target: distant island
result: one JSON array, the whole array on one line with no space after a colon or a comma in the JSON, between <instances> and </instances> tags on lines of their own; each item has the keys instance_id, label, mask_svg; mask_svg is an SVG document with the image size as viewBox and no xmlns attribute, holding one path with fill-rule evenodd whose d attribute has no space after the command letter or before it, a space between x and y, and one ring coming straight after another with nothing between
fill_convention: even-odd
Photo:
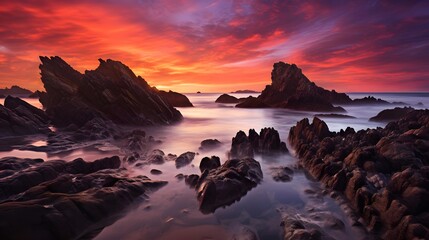
<instances>
[{"instance_id":1,"label":"distant island","mask_svg":"<svg viewBox=\"0 0 429 240\"><path fill-rule=\"evenodd\" d=\"M232 93L260 93L260 91L248 90L239 90L231 92Z\"/></svg>"},{"instance_id":2,"label":"distant island","mask_svg":"<svg viewBox=\"0 0 429 240\"><path fill-rule=\"evenodd\" d=\"M0 96L2 96L4 97L8 95L16 96L27 97L32 94L33 94L33 92L27 89L22 88L18 86L15 85L10 88L5 87L7 88L0 89Z\"/></svg>"}]
</instances>

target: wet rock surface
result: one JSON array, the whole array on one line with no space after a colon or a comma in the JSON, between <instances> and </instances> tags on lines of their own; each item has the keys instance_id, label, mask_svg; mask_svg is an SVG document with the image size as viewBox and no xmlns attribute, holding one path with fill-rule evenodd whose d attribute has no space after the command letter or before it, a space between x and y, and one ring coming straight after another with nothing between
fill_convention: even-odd
<instances>
[{"instance_id":1,"label":"wet rock surface","mask_svg":"<svg viewBox=\"0 0 429 240\"><path fill-rule=\"evenodd\" d=\"M93 162L86 162L82 159L78 159L68 162L60 160L45 161L38 159L0 158L0 216L8 221L0 221L0 234L2 239L72 239L83 238L96 235L100 230L118 219L121 212L129 207L138 199L148 199L147 194L163 186L167 182L153 181L144 176L129 177L126 171L120 168L121 161L117 156L100 159ZM2 174L8 171L15 171L11 174Z\"/></svg>"},{"instance_id":2,"label":"wet rock surface","mask_svg":"<svg viewBox=\"0 0 429 240\"><path fill-rule=\"evenodd\" d=\"M249 134L248 136L242 131L237 132L236 136L232 140L230 155L233 158L244 158L248 157L252 158L256 154L268 154L287 153L288 151L285 143L280 140L279 133L273 128L262 128L259 134L253 129L249 129Z\"/></svg>"},{"instance_id":3,"label":"wet rock surface","mask_svg":"<svg viewBox=\"0 0 429 240\"><path fill-rule=\"evenodd\" d=\"M0 104L0 137L17 136L21 135L38 134L45 134L51 132L49 128L48 129L49 120L45 113L40 109L34 107L22 100L11 96L7 96L5 100L4 106Z\"/></svg>"},{"instance_id":4,"label":"wet rock surface","mask_svg":"<svg viewBox=\"0 0 429 240\"><path fill-rule=\"evenodd\" d=\"M187 97L183 94L169 90L168 92L160 90L158 93L161 94L159 95L168 101L172 106L177 107L193 107L193 105Z\"/></svg>"},{"instance_id":5,"label":"wet rock surface","mask_svg":"<svg viewBox=\"0 0 429 240\"><path fill-rule=\"evenodd\" d=\"M242 159L230 159L220 166L211 168L212 169L205 168L200 176L193 174L185 177L185 182L191 187L195 188L197 192L197 196L200 206L200 211L206 214L214 212L217 208L229 205L237 201L262 180L263 176L260 164L255 160L251 158L246 158Z\"/></svg>"},{"instance_id":6,"label":"wet rock surface","mask_svg":"<svg viewBox=\"0 0 429 240\"><path fill-rule=\"evenodd\" d=\"M46 109L47 114L55 125L60 126L66 126L73 124L79 127L91 120L95 118L107 119L119 124L141 124L145 125L158 124L168 124L179 120L183 117L174 107L158 94L156 90L150 87L144 79L136 75L126 66L120 62L109 59L105 61L100 59L100 64L96 70L87 71L83 74L79 73L59 57L40 57L42 63L39 67L41 71L41 78L47 93L41 94L40 101Z\"/></svg>"},{"instance_id":7,"label":"wet rock surface","mask_svg":"<svg viewBox=\"0 0 429 240\"><path fill-rule=\"evenodd\" d=\"M296 126L291 128L289 135L289 141L296 151L301 163L315 178L324 183L327 187L342 193L350 202L353 208L363 219L371 230L385 239L429 239L429 229L427 217L429 210L427 204L429 197L429 110L416 110L410 112L398 121L391 122L384 128L363 130L356 132L350 128L338 133L330 132L326 124L315 117L310 125L308 119L301 120Z\"/></svg>"},{"instance_id":8,"label":"wet rock surface","mask_svg":"<svg viewBox=\"0 0 429 240\"><path fill-rule=\"evenodd\" d=\"M405 107L401 108L399 107L395 107L397 108L390 109L386 109L380 112L375 116L370 118L370 121L384 122L395 121L393 120L398 120L403 117L407 114L415 109L411 107Z\"/></svg>"},{"instance_id":9,"label":"wet rock surface","mask_svg":"<svg viewBox=\"0 0 429 240\"><path fill-rule=\"evenodd\" d=\"M218 97L215 101L217 103L239 103L240 100L237 98L233 96L226 94L222 94L222 95Z\"/></svg>"}]
</instances>

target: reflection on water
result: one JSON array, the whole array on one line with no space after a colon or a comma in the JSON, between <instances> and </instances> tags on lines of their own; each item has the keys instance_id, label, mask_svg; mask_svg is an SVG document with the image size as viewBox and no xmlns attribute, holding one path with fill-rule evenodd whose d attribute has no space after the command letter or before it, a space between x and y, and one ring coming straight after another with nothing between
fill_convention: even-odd
<instances>
[{"instance_id":1,"label":"reflection on water","mask_svg":"<svg viewBox=\"0 0 429 240\"><path fill-rule=\"evenodd\" d=\"M187 94L195 108L179 108L184 117L183 121L172 126L141 128L163 142L158 147L166 153L180 154L187 151L199 152L191 164L177 170L173 162L168 162L162 165L148 165L138 169L130 169L131 174L142 174L156 180L167 180L169 184L151 195L149 202L143 204L101 232L95 239L227 239L244 226L254 230L261 239L282 239L280 223L282 218L277 209L285 206L294 208L303 216L308 213L308 209L332 212L346 224L345 230L323 229L338 239L361 239L364 234L360 228L352 227L336 202L327 196L310 194L305 190L311 189L317 192L320 187L318 183L309 180L301 170L295 171L291 182L275 182L270 175L270 167L294 166L297 160L289 154L274 158L257 156L254 158L261 163L264 176L263 182L251 190L237 202L229 206L218 209L212 214L202 214L199 210L195 191L186 186L184 182L174 178L178 174L200 174L198 166L202 157L215 155L220 157L222 163L226 160L232 137L240 130L248 131L251 127L258 131L264 127L273 127L278 130L283 141L287 140L289 129L304 117L312 118L314 113L297 112L283 109L246 109L234 108L232 104L213 103L220 94ZM42 152L22 151L5 147L0 140L0 156L37 157L47 159L60 158L68 160L80 157L90 161L107 155L122 154L114 146L107 144L100 146L96 149L81 149L64 153L60 155L48 155ZM383 106L349 106L346 113L357 118L353 119L324 119L332 130L338 131L350 126L357 130L384 126L384 123L369 122L368 119L387 107ZM406 102L414 105L421 101L425 106L429 106L429 95L381 95L375 97L398 102ZM218 139L223 144L218 148L203 152L198 151L201 141L210 138ZM39 139L31 143L35 146L43 146L47 142ZM159 169L164 173L160 175L150 175L150 169ZM351 94L351 98L360 98L369 94ZM237 97L245 97L250 94L231 94Z\"/></svg>"}]
</instances>

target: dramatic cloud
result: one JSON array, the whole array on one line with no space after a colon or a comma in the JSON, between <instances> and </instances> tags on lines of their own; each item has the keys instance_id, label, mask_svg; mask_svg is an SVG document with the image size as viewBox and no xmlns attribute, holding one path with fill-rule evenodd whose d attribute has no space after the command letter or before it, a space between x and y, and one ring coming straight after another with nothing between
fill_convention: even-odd
<instances>
[{"instance_id":1,"label":"dramatic cloud","mask_svg":"<svg viewBox=\"0 0 429 240\"><path fill-rule=\"evenodd\" d=\"M309 78L322 86L343 91L429 91L429 1L325 1L240 0L232 1L222 0L177 0L76 1L23 0L19 1L2 1L0 11L0 88L16 84L33 89L43 89L39 75L39 55L59 55L80 71L96 68L99 58L120 60L153 85L184 92L205 91L227 91L239 89L249 89L260 90L270 82L270 71L274 62L283 61L297 64Z\"/></svg>"}]
</instances>

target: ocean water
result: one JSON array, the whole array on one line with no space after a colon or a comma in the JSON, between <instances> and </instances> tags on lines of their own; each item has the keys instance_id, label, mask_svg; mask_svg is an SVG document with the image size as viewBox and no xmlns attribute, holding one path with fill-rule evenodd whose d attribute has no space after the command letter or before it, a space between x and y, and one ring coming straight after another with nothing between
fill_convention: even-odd
<instances>
[{"instance_id":1,"label":"ocean water","mask_svg":"<svg viewBox=\"0 0 429 240\"><path fill-rule=\"evenodd\" d=\"M291 182L275 182L270 175L270 168L281 166L294 166L297 162L292 150L290 154L274 157L254 156L261 164L264 176L262 183L251 190L238 201L229 206L217 209L213 214L204 214L199 211L195 190L191 189L182 181L177 180L174 176L180 173L187 174L200 174L199 163L203 157L215 155L220 157L222 163L227 160L227 154L231 144L231 140L240 129L246 132L252 128L259 132L262 127L273 127L279 131L281 139L287 143L288 130L303 118L313 118L315 113L294 111L282 109L246 109L234 108L234 104L220 104L213 102L220 94L186 94L195 107L191 108L178 108L184 116L183 121L172 126L142 127L147 133L162 141L157 147L166 153L180 154L187 151L198 152L192 164L177 170L173 162L168 162L162 165L149 165L140 169L129 168L130 175L145 175L155 180L166 180L169 184L155 192L149 194L150 199L140 204L128 212L124 212L122 218L102 230L94 239L228 239L245 227L257 233L260 239L282 239L281 215L278 209L293 208L299 218L308 219L312 211L330 212L345 223L345 228L341 230L330 229L321 221L311 220L336 239L361 239L367 235L362 228L353 227L340 205L327 195L315 194L308 194L308 189L319 193L323 186L311 179L305 171L299 170L295 171ZM95 151L91 149L80 149L57 155L20 150L19 147L23 140L18 138L14 140L0 141L0 156L39 157L46 159L60 159L71 160L78 157L90 160L113 155L111 151ZM379 127L383 127L387 123L371 122L367 120L382 110L393 106L346 106L347 114L356 117L355 119L324 119L331 130L338 131L349 126L356 130ZM429 107L429 93L350 93L350 98L359 98L370 95L392 102L404 102L416 108ZM203 152L198 149L202 140L210 138L218 139L222 144L219 148L209 151ZM30 138L26 140L41 145L46 144L46 139L39 139ZM150 175L151 168L163 171L162 175ZM257 96L257 94L230 94L238 97ZM28 101L37 107L41 107L37 100L32 99ZM420 101L424 106L417 105Z\"/></svg>"}]
</instances>

